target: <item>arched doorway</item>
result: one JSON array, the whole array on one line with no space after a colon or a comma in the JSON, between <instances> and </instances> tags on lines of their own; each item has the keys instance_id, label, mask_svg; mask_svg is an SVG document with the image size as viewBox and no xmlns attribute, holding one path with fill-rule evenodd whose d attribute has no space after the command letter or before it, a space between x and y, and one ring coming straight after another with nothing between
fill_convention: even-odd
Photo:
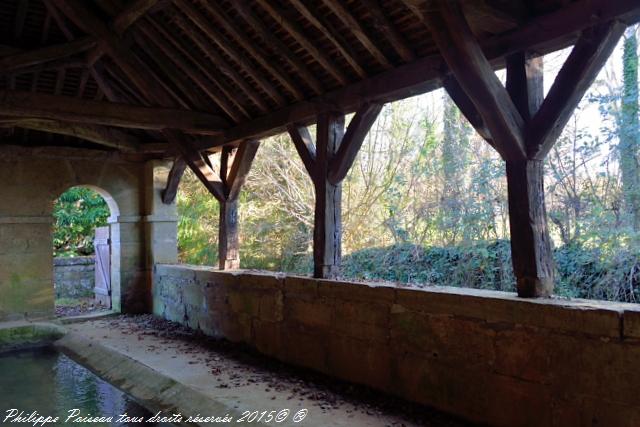
<instances>
[{"instance_id":1,"label":"arched doorway","mask_svg":"<svg viewBox=\"0 0 640 427\"><path fill-rule=\"evenodd\" d=\"M112 300L119 297L120 276L119 271L119 245L112 242L119 242L119 227L116 221L120 214L119 208L113 197L107 192L99 187L84 185L69 188L54 201L53 214L53 231L54 279L56 314L61 317L66 317L116 309L120 307L119 301Z\"/></svg>"}]
</instances>

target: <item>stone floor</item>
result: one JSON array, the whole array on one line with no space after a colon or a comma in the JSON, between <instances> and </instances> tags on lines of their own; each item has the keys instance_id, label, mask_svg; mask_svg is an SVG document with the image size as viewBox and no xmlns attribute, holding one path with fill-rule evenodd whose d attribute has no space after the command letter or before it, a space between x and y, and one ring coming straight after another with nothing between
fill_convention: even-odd
<instances>
[{"instance_id":1,"label":"stone floor","mask_svg":"<svg viewBox=\"0 0 640 427\"><path fill-rule=\"evenodd\" d=\"M197 334L181 326L148 316L120 316L67 325L68 331L77 333L143 363L154 370L205 394L229 407L241 410L280 410L286 408L294 413L305 407L308 411L307 419L299 425L316 426L407 426L469 426L472 425L420 405L416 405L361 387L334 380L322 375L291 367L261 356L238 346L224 341L217 341Z\"/></svg>"}]
</instances>

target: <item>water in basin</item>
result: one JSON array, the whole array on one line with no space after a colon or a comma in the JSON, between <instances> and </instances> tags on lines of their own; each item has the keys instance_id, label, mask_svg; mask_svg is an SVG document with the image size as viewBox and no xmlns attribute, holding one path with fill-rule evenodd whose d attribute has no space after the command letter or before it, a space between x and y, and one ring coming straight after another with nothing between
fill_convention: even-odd
<instances>
[{"instance_id":1,"label":"water in basin","mask_svg":"<svg viewBox=\"0 0 640 427\"><path fill-rule=\"evenodd\" d=\"M25 423L10 422L6 417L13 408L23 412L22 416L27 417L35 411L38 415L59 417L59 422L44 424L48 426L86 425L97 426L167 426L168 424L148 422L118 422L119 415L125 414L129 417L148 420L154 415L134 401L131 397L104 381L84 367L54 349L46 348L16 352L0 355L0 425L33 426L33 422ZM112 422L78 423L79 416L106 417L113 417ZM78 417L67 420L70 410L80 410Z\"/></svg>"}]
</instances>

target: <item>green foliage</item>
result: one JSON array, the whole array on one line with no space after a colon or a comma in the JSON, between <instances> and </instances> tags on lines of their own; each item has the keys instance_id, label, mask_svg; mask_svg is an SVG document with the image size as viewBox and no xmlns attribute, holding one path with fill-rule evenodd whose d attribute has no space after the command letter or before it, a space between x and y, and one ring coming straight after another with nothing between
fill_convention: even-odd
<instances>
[{"instance_id":1,"label":"green foliage","mask_svg":"<svg viewBox=\"0 0 640 427\"><path fill-rule=\"evenodd\" d=\"M504 240L478 242L474 244L444 247L422 247L410 244L403 244L382 248L366 249L352 253L344 258L342 271L345 278L364 280L379 280L408 283L418 287L431 286L449 286L514 291L515 280L512 272L509 242Z\"/></svg>"},{"instance_id":2,"label":"green foliage","mask_svg":"<svg viewBox=\"0 0 640 427\"><path fill-rule=\"evenodd\" d=\"M342 187L342 226L343 274L345 278L402 282L418 286L443 285L514 291L514 281L510 255L508 206L504 161L471 127L443 91L387 104L370 131ZM545 195L550 236L553 244L557 271L556 293L562 296L627 301L639 299L640 235L634 213L640 218L639 146L638 65L636 30L629 30L616 54L623 53L623 67L613 60L606 68L607 78L597 81L582 102L545 161ZM242 267L301 273L311 272L314 204L314 188L287 134L263 140L241 196L239 215ZM189 172L182 182L178 200L180 257L183 262L216 265L218 204ZM600 112L600 130L592 125ZM615 78L616 68L622 79Z\"/></svg>"},{"instance_id":3,"label":"green foliage","mask_svg":"<svg viewBox=\"0 0 640 427\"><path fill-rule=\"evenodd\" d=\"M94 253L93 242L95 228L106 225L110 212L105 200L96 192L86 188L76 187L70 189L61 195L54 203L53 216L54 216L53 235L54 256L61 256L66 257L90 255Z\"/></svg>"}]
</instances>

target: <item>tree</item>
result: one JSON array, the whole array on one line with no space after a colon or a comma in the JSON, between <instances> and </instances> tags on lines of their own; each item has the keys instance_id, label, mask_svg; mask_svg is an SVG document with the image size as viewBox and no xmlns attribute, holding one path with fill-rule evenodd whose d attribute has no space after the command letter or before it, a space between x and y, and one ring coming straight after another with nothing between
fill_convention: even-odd
<instances>
[{"instance_id":1,"label":"tree","mask_svg":"<svg viewBox=\"0 0 640 427\"><path fill-rule=\"evenodd\" d=\"M94 253L93 241L95 228L106 225L110 212L105 200L96 192L87 188L76 187L70 189L61 195L55 202L53 213L54 218L53 235L54 256L75 256L90 255Z\"/></svg>"},{"instance_id":2,"label":"tree","mask_svg":"<svg viewBox=\"0 0 640 427\"><path fill-rule=\"evenodd\" d=\"M629 27L625 34L623 49L623 86L619 127L619 146L620 164L624 206L625 212L628 216L634 231L640 231L640 187L639 178L638 152L640 145L639 107L638 84L638 46L635 27Z\"/></svg>"}]
</instances>

